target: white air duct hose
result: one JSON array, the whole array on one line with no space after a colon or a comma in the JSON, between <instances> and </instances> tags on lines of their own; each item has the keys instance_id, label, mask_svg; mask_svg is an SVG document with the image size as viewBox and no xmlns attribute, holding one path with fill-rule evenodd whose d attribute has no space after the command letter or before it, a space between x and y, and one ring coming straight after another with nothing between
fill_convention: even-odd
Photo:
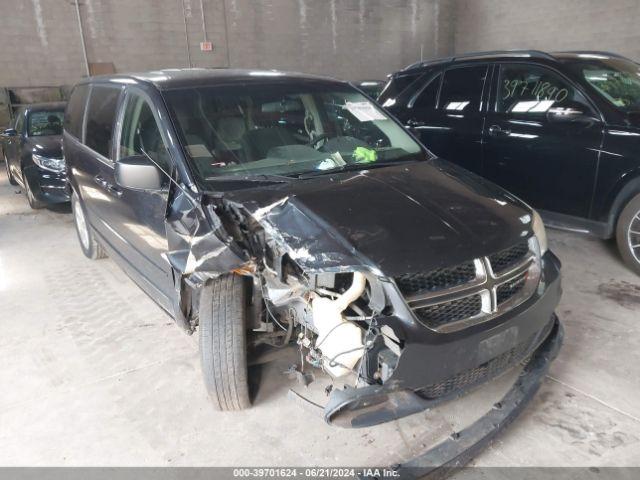
<instances>
[{"instance_id":1,"label":"white air duct hose","mask_svg":"<svg viewBox=\"0 0 640 480\"><path fill-rule=\"evenodd\" d=\"M362 337L362 329L355 324L346 320L342 313L348 306L362 295L365 289L366 283L366 276L359 272L354 272L352 284L347 291L334 300L314 295L312 302L313 322L318 334L316 345L322 352L324 359L324 367L327 372L334 377L340 377L346 375L353 369L364 353ZM336 359L334 363L330 363L332 359Z\"/></svg>"}]
</instances>

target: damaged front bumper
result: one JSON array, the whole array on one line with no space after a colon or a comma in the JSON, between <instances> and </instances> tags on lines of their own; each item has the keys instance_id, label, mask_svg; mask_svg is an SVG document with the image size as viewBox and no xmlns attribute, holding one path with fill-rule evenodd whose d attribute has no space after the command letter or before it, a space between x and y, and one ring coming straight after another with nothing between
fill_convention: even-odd
<instances>
[{"instance_id":1,"label":"damaged front bumper","mask_svg":"<svg viewBox=\"0 0 640 480\"><path fill-rule=\"evenodd\" d=\"M368 427L401 418L433 407L446 401L452 400L521 364L530 363L541 347L559 334L560 327L554 311L561 296L560 262L551 252L546 252L542 262L542 279L536 293L526 302L495 320L494 324L485 326L481 325L456 334L438 336L434 342L430 337L419 338L414 334L414 342L405 346L392 375L384 384L333 390L324 411L324 419L331 424L351 428ZM431 335L424 327L420 332Z\"/></svg>"},{"instance_id":2,"label":"damaged front bumper","mask_svg":"<svg viewBox=\"0 0 640 480\"><path fill-rule=\"evenodd\" d=\"M324 410L324 419L329 423L345 427L359 428L372 426L394 420L432 408L440 404L454 399L464 394L481 383L471 383L464 388L457 390L451 394L433 399L424 398L414 391L407 389L390 390L384 386L375 385L354 389L337 390L333 392L329 401ZM536 347L530 355L526 355L529 359L525 366L521 377L512 390L525 381L529 383L534 382L529 379L534 377L539 380L546 372L550 363L555 357L562 343L563 331L561 324L554 314L547 328L539 336L541 343L535 342ZM485 382L491 378L483 378ZM537 384L531 394L537 389Z\"/></svg>"},{"instance_id":3,"label":"damaged front bumper","mask_svg":"<svg viewBox=\"0 0 640 480\"><path fill-rule=\"evenodd\" d=\"M446 475L448 469L455 469L463 466L489 445L491 441L521 413L537 391L552 362L556 357L563 342L564 330L558 319L554 316L553 328L546 340L540 345L524 368L516 382L506 394L489 412L465 429L452 435L445 441L410 461L396 467L400 478L419 478Z\"/></svg>"}]
</instances>

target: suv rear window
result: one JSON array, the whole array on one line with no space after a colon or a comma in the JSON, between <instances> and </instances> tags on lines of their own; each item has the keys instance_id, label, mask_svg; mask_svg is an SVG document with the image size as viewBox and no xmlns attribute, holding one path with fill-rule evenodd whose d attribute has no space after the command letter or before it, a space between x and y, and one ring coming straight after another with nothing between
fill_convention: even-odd
<instances>
[{"instance_id":1,"label":"suv rear window","mask_svg":"<svg viewBox=\"0 0 640 480\"><path fill-rule=\"evenodd\" d=\"M454 68L446 71L442 85L440 95L439 108L449 111L463 112L478 111L480 104L485 79L487 71L487 65L482 66L464 67Z\"/></svg>"},{"instance_id":2,"label":"suv rear window","mask_svg":"<svg viewBox=\"0 0 640 480\"><path fill-rule=\"evenodd\" d=\"M109 148L111 141L120 92L120 88L101 86L93 86L90 97L87 114L86 133L85 144L90 148L105 157L109 159Z\"/></svg>"},{"instance_id":3,"label":"suv rear window","mask_svg":"<svg viewBox=\"0 0 640 480\"><path fill-rule=\"evenodd\" d=\"M66 108L64 126L65 130L78 139L82 139L82 124L88 90L88 85L80 85L74 88Z\"/></svg>"}]
</instances>

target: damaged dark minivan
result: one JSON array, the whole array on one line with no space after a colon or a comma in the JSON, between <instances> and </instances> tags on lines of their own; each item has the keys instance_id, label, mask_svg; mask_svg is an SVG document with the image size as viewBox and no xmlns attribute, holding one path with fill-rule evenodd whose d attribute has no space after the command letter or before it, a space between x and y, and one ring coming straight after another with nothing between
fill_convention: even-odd
<instances>
[{"instance_id":1,"label":"damaged dark minivan","mask_svg":"<svg viewBox=\"0 0 640 480\"><path fill-rule=\"evenodd\" d=\"M202 369L206 386L215 406L226 411L250 406L246 356L260 346L298 345L304 367L315 366L337 380L323 412L327 422L348 426L370 426L429 408L518 366L525 366L516 389L537 381L561 344L562 329L554 312L561 294L559 260L548 250L544 227L537 213L509 193L469 172L434 157L394 119L348 82L272 71L200 70L163 71L93 78L75 86L66 111L64 143L76 228L83 253L92 260L108 255L189 334L199 330Z\"/></svg>"}]
</instances>

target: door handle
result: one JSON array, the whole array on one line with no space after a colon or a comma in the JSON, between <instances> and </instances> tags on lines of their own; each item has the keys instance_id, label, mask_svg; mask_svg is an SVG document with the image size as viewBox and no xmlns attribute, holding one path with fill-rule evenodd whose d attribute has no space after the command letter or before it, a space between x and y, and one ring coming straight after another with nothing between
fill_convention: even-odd
<instances>
[{"instance_id":1,"label":"door handle","mask_svg":"<svg viewBox=\"0 0 640 480\"><path fill-rule=\"evenodd\" d=\"M108 192L117 197L121 197L123 193L123 191L119 188L111 184L107 184L106 189Z\"/></svg>"},{"instance_id":2,"label":"door handle","mask_svg":"<svg viewBox=\"0 0 640 480\"><path fill-rule=\"evenodd\" d=\"M106 189L108 185L108 182L100 175L98 175L94 177L94 182L103 188L105 188Z\"/></svg>"},{"instance_id":3,"label":"door handle","mask_svg":"<svg viewBox=\"0 0 640 480\"><path fill-rule=\"evenodd\" d=\"M122 196L122 190L116 186L110 183L100 175L94 176L94 182L104 189L109 193L118 197Z\"/></svg>"},{"instance_id":4,"label":"door handle","mask_svg":"<svg viewBox=\"0 0 640 480\"><path fill-rule=\"evenodd\" d=\"M507 129L503 129L499 126L497 125L493 125L489 127L488 132L490 136L498 137L501 136L506 136L510 135L511 131Z\"/></svg>"}]
</instances>

